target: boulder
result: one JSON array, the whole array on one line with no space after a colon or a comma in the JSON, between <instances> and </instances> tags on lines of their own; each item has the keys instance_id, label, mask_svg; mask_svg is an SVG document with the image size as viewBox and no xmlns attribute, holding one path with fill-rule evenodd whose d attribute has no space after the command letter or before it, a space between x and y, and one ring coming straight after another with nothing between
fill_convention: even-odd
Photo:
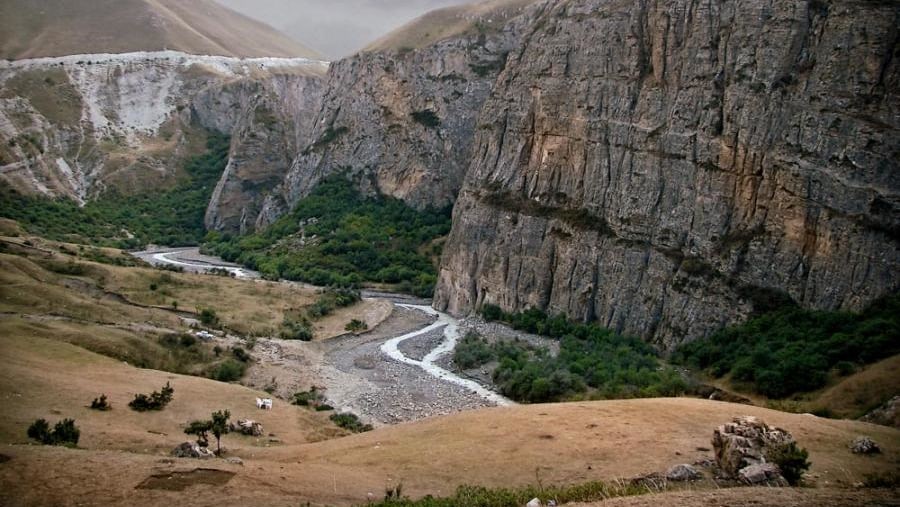
<instances>
[{"instance_id":1,"label":"boulder","mask_svg":"<svg viewBox=\"0 0 900 507\"><path fill-rule=\"evenodd\" d=\"M742 482L751 485L788 486L787 482L782 476L779 467L772 463L759 463L742 468L738 472L738 477Z\"/></svg>"},{"instance_id":2,"label":"boulder","mask_svg":"<svg viewBox=\"0 0 900 507\"><path fill-rule=\"evenodd\" d=\"M243 466L243 462L241 458L237 457L230 457L225 460L225 461L230 464L238 465Z\"/></svg>"},{"instance_id":3,"label":"boulder","mask_svg":"<svg viewBox=\"0 0 900 507\"><path fill-rule=\"evenodd\" d=\"M880 425L891 426L896 428L900 428L900 396L895 396L881 406L873 410L861 418L862 421Z\"/></svg>"},{"instance_id":4,"label":"boulder","mask_svg":"<svg viewBox=\"0 0 900 507\"><path fill-rule=\"evenodd\" d=\"M541 502L538 498L534 498L528 502L525 507L543 507Z\"/></svg>"},{"instance_id":5,"label":"boulder","mask_svg":"<svg viewBox=\"0 0 900 507\"><path fill-rule=\"evenodd\" d=\"M870 437L864 436L859 436L850 444L851 451L855 454L875 454L881 452L880 448Z\"/></svg>"},{"instance_id":6,"label":"boulder","mask_svg":"<svg viewBox=\"0 0 900 507\"><path fill-rule=\"evenodd\" d=\"M749 466L765 463L765 455L767 448L790 443L794 441L790 433L782 429L771 427L755 417L749 416L734 417L733 422L720 426L715 430L712 442L715 452L716 464L726 477L737 478L740 470Z\"/></svg>"},{"instance_id":7,"label":"boulder","mask_svg":"<svg viewBox=\"0 0 900 507\"><path fill-rule=\"evenodd\" d=\"M215 453L207 447L202 447L195 442L190 441L178 445L171 453L174 457L183 458L209 459L215 457Z\"/></svg>"},{"instance_id":8,"label":"boulder","mask_svg":"<svg viewBox=\"0 0 900 507\"><path fill-rule=\"evenodd\" d=\"M678 482L683 481L692 481L701 479L702 475L692 466L688 464L678 464L669 469L666 474L666 479L670 481L674 481Z\"/></svg>"},{"instance_id":9,"label":"boulder","mask_svg":"<svg viewBox=\"0 0 900 507\"><path fill-rule=\"evenodd\" d=\"M239 433L245 435L257 437L263 436L264 433L262 424L252 420L237 420L239 421L230 423L229 428L231 432Z\"/></svg>"}]
</instances>

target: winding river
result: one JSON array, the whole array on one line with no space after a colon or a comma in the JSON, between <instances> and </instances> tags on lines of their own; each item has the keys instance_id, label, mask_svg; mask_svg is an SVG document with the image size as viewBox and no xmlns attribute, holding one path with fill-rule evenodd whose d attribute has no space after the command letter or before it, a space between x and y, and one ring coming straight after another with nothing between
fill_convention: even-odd
<instances>
[{"instance_id":1,"label":"winding river","mask_svg":"<svg viewBox=\"0 0 900 507\"><path fill-rule=\"evenodd\" d=\"M437 364L441 357L453 351L460 336L458 320L445 313L438 311L427 305L402 303L386 294L367 294L367 296L391 301L395 306L421 312L436 318L434 322L420 329L389 338L380 345L379 350L393 360L419 368L437 381L453 384L471 392L492 404L500 406L513 405L512 401L474 381L461 377ZM257 279L261 276L256 272L214 257L200 254L196 247L138 252L133 255L149 263L156 265L174 265L191 272L206 272L216 269L225 269L237 278L248 279ZM443 327L443 340L420 360L409 357L400 350L399 344L435 330Z\"/></svg>"}]
</instances>

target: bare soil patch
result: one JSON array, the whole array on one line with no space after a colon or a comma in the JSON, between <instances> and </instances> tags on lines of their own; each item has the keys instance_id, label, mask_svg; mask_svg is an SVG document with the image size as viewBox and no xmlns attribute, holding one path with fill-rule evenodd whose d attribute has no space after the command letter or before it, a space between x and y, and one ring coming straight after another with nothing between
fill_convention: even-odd
<instances>
[{"instance_id":1,"label":"bare soil patch","mask_svg":"<svg viewBox=\"0 0 900 507\"><path fill-rule=\"evenodd\" d=\"M229 482L235 474L234 472L214 469L202 468L198 468L189 471L181 472L172 472L156 474L151 475L137 486L136 489L155 489L171 491L182 491L191 486L202 484L216 486L220 486Z\"/></svg>"}]
</instances>

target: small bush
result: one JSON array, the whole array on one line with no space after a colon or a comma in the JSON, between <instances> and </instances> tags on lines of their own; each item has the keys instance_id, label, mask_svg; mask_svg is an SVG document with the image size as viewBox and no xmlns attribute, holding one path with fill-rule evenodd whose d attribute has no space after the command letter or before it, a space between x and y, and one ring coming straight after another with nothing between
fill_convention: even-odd
<instances>
[{"instance_id":1,"label":"small bush","mask_svg":"<svg viewBox=\"0 0 900 507\"><path fill-rule=\"evenodd\" d=\"M808 460L808 450L798 447L794 441L789 443L770 448L767 452L766 457L768 461L777 464L784 478L792 485L797 485L802 478L803 473L809 469L811 464Z\"/></svg>"},{"instance_id":2,"label":"small bush","mask_svg":"<svg viewBox=\"0 0 900 507\"><path fill-rule=\"evenodd\" d=\"M338 413L330 415L330 418L336 425L340 427L356 433L371 431L374 428L369 424L364 424L360 421L359 417L352 413Z\"/></svg>"},{"instance_id":3,"label":"small bush","mask_svg":"<svg viewBox=\"0 0 900 507\"><path fill-rule=\"evenodd\" d=\"M250 354L240 347L233 347L232 352L233 356L239 361L245 363L250 362L252 358Z\"/></svg>"},{"instance_id":4,"label":"small bush","mask_svg":"<svg viewBox=\"0 0 900 507\"><path fill-rule=\"evenodd\" d=\"M28 428L27 433L28 437L37 441L44 445L60 445L72 447L76 446L80 437L80 430L76 427L74 419L65 419L56 423L53 429L50 428L49 423L43 418L37 420Z\"/></svg>"},{"instance_id":5,"label":"small bush","mask_svg":"<svg viewBox=\"0 0 900 507\"><path fill-rule=\"evenodd\" d=\"M111 410L111 405L108 403L106 394L101 394L100 398L96 398L91 402L90 408L95 410L106 411Z\"/></svg>"},{"instance_id":6,"label":"small bush","mask_svg":"<svg viewBox=\"0 0 900 507\"><path fill-rule=\"evenodd\" d=\"M298 392L294 394L292 404L300 406L307 406L318 407L323 405L325 400L325 395L314 386L308 391Z\"/></svg>"},{"instance_id":7,"label":"small bush","mask_svg":"<svg viewBox=\"0 0 900 507\"><path fill-rule=\"evenodd\" d=\"M353 319L345 326L345 330L351 332L357 332L364 331L368 329L368 324L361 320L357 319Z\"/></svg>"},{"instance_id":8,"label":"small bush","mask_svg":"<svg viewBox=\"0 0 900 507\"><path fill-rule=\"evenodd\" d=\"M200 321L204 326L213 327L217 326L219 323L219 317L214 309L206 308L200 309Z\"/></svg>"},{"instance_id":9,"label":"small bush","mask_svg":"<svg viewBox=\"0 0 900 507\"><path fill-rule=\"evenodd\" d=\"M292 340L311 341L313 338L313 331L311 326L308 321L302 320L302 321L286 319L283 323L280 335L281 338L287 340Z\"/></svg>"},{"instance_id":10,"label":"small bush","mask_svg":"<svg viewBox=\"0 0 900 507\"><path fill-rule=\"evenodd\" d=\"M221 382L231 382L239 380L243 377L247 367L245 363L240 362L230 358L224 361L213 368L208 377Z\"/></svg>"},{"instance_id":11,"label":"small bush","mask_svg":"<svg viewBox=\"0 0 900 507\"><path fill-rule=\"evenodd\" d=\"M478 367L496 358L496 356L490 345L480 336L470 332L458 343L453 353L453 361L460 369L469 369Z\"/></svg>"},{"instance_id":12,"label":"small bush","mask_svg":"<svg viewBox=\"0 0 900 507\"><path fill-rule=\"evenodd\" d=\"M900 488L900 473L889 471L879 472L864 475L863 486L870 488Z\"/></svg>"},{"instance_id":13,"label":"small bush","mask_svg":"<svg viewBox=\"0 0 900 507\"><path fill-rule=\"evenodd\" d=\"M141 412L155 410L161 410L173 399L174 390L168 382L159 392L155 391L149 395L143 394L137 394L133 400L129 403L129 407L136 411Z\"/></svg>"},{"instance_id":14,"label":"small bush","mask_svg":"<svg viewBox=\"0 0 900 507\"><path fill-rule=\"evenodd\" d=\"M410 113L413 120L428 128L437 128L441 123L440 119L434 111L430 110L421 110Z\"/></svg>"}]
</instances>

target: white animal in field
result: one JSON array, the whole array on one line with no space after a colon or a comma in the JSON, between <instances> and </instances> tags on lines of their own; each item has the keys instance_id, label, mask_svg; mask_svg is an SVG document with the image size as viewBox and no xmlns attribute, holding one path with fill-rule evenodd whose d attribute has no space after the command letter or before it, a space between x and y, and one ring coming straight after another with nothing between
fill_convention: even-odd
<instances>
[{"instance_id":1,"label":"white animal in field","mask_svg":"<svg viewBox=\"0 0 900 507\"><path fill-rule=\"evenodd\" d=\"M256 405L258 409L260 409L271 410L273 406L273 402L272 399L264 399L256 398Z\"/></svg>"}]
</instances>

